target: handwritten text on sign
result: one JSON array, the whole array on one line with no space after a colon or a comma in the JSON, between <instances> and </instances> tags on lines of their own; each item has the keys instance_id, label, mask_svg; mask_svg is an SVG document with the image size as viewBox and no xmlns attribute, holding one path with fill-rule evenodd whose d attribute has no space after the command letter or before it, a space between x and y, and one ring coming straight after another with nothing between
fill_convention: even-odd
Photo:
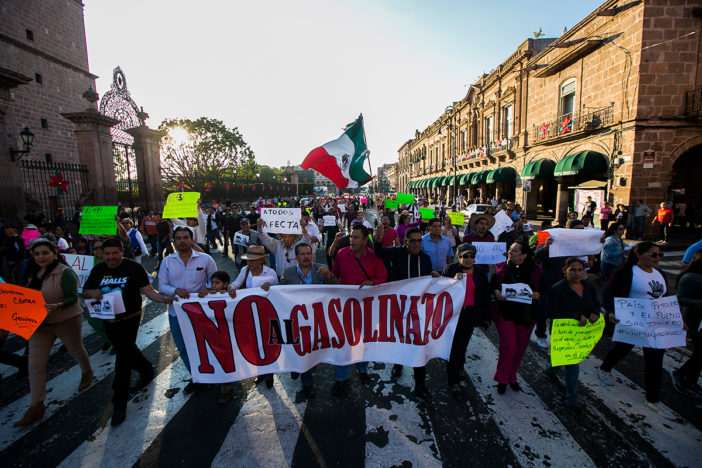
<instances>
[{"instance_id":1,"label":"handwritten text on sign","mask_svg":"<svg viewBox=\"0 0 702 468\"><path fill-rule=\"evenodd\" d=\"M604 328L604 320L601 315L598 320L593 324L588 321L586 325L580 326L578 321L573 319L554 319L552 324L551 337L551 365L556 366L578 364L586 359L602 336Z\"/></svg>"},{"instance_id":2,"label":"handwritten text on sign","mask_svg":"<svg viewBox=\"0 0 702 468\"><path fill-rule=\"evenodd\" d=\"M618 341L646 347L662 349L680 346L685 346L685 333L677 297L672 296L655 299L614 298L615 316L620 322L616 324L612 341Z\"/></svg>"},{"instance_id":3,"label":"handwritten text on sign","mask_svg":"<svg viewBox=\"0 0 702 468\"><path fill-rule=\"evenodd\" d=\"M603 245L601 241L604 231L597 229L569 229L558 228L546 230L553 241L549 248L549 257L565 257L585 255L592 255L600 253Z\"/></svg>"},{"instance_id":4,"label":"handwritten text on sign","mask_svg":"<svg viewBox=\"0 0 702 468\"><path fill-rule=\"evenodd\" d=\"M301 217L301 208L262 208L261 213L261 217L265 223L264 232L268 233L289 234L303 234L300 223Z\"/></svg>"},{"instance_id":5,"label":"handwritten text on sign","mask_svg":"<svg viewBox=\"0 0 702 468\"><path fill-rule=\"evenodd\" d=\"M200 299L194 297L174 304L188 352L194 381L206 383L231 382L262 374L282 372L303 372L322 362L341 365L367 361L379 361L421 367L432 357L448 358L465 292L465 281L446 278L419 277L361 289L347 285L273 286L268 293L256 287L239 291L235 299L221 295L213 295Z\"/></svg>"},{"instance_id":6,"label":"handwritten text on sign","mask_svg":"<svg viewBox=\"0 0 702 468\"><path fill-rule=\"evenodd\" d=\"M81 293L84 285L94 265L95 256L89 255L62 254L66 262L76 274L78 278L78 292Z\"/></svg>"},{"instance_id":7,"label":"handwritten text on sign","mask_svg":"<svg viewBox=\"0 0 702 468\"><path fill-rule=\"evenodd\" d=\"M0 283L0 328L16 334L28 340L46 317L47 311L45 307L45 303L42 292L5 283Z\"/></svg>"},{"instance_id":8,"label":"handwritten text on sign","mask_svg":"<svg viewBox=\"0 0 702 468\"><path fill-rule=\"evenodd\" d=\"M506 261L504 254L506 250L506 242L476 242L472 244L477 248L475 263L478 264L484 265L501 263Z\"/></svg>"},{"instance_id":9,"label":"handwritten text on sign","mask_svg":"<svg viewBox=\"0 0 702 468\"><path fill-rule=\"evenodd\" d=\"M170 194L169 193L163 212L163 218L194 218L198 216L197 211L197 203L200 198L200 192L175 192Z\"/></svg>"},{"instance_id":10,"label":"handwritten text on sign","mask_svg":"<svg viewBox=\"0 0 702 468\"><path fill-rule=\"evenodd\" d=\"M81 212L81 219L80 223L79 234L92 235L116 235L117 231L117 226L115 218L118 208L117 206L84 206Z\"/></svg>"}]
</instances>

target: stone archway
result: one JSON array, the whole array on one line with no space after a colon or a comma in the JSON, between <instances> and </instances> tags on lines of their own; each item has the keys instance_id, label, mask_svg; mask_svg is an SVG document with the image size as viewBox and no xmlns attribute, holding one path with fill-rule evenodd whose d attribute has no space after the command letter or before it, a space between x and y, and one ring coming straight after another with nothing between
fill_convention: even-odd
<instances>
[{"instance_id":1,"label":"stone archway","mask_svg":"<svg viewBox=\"0 0 702 468\"><path fill-rule=\"evenodd\" d=\"M695 146L689 147L675 159L670 170L670 181L667 187L666 194L666 198L673 203L675 211L681 225L687 224L688 221L693 222L692 216L695 212L699 211L702 206L702 184L700 184L699 172L700 162L702 159L702 141Z\"/></svg>"}]
</instances>

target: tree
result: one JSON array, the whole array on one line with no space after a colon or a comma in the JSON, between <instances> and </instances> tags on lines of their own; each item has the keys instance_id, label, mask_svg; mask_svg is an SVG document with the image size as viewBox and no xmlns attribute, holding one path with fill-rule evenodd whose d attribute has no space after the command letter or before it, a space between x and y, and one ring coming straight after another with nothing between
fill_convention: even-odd
<instances>
[{"instance_id":1,"label":"tree","mask_svg":"<svg viewBox=\"0 0 702 468\"><path fill-rule=\"evenodd\" d=\"M229 129L222 121L205 117L196 120L182 119L165 119L158 128L165 132L161 142L162 174L166 190L176 190L181 182L186 190L204 192L207 185L220 186L237 179L242 179L240 172L244 168L255 167L254 154L236 127Z\"/></svg>"}]
</instances>

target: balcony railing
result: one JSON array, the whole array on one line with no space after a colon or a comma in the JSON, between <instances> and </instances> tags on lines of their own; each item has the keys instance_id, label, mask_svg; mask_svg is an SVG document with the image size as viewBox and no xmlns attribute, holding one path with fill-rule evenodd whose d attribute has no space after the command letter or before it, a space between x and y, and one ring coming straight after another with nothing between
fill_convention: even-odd
<instances>
[{"instance_id":1,"label":"balcony railing","mask_svg":"<svg viewBox=\"0 0 702 468\"><path fill-rule=\"evenodd\" d=\"M553 120L538 124L533 126L533 142L539 142L572 134L593 132L598 129L613 123L613 110L614 106L612 105L606 107L594 109L585 108L581 111L562 115Z\"/></svg>"},{"instance_id":2,"label":"balcony railing","mask_svg":"<svg viewBox=\"0 0 702 468\"><path fill-rule=\"evenodd\" d=\"M702 86L695 89L690 90L685 93L685 115L688 117L698 117L702 115Z\"/></svg>"}]
</instances>

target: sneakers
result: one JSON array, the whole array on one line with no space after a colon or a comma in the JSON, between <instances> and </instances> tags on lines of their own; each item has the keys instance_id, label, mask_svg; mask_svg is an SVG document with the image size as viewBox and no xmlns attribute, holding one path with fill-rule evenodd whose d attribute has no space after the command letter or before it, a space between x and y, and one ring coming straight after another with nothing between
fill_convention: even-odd
<instances>
[{"instance_id":1,"label":"sneakers","mask_svg":"<svg viewBox=\"0 0 702 468\"><path fill-rule=\"evenodd\" d=\"M126 403L123 404L115 405L113 409L113 414L111 420L111 425L116 426L122 423L126 418Z\"/></svg>"},{"instance_id":2,"label":"sneakers","mask_svg":"<svg viewBox=\"0 0 702 468\"><path fill-rule=\"evenodd\" d=\"M538 346L545 349L546 348L548 348L548 343L546 338L537 337L536 341Z\"/></svg>"},{"instance_id":3,"label":"sneakers","mask_svg":"<svg viewBox=\"0 0 702 468\"><path fill-rule=\"evenodd\" d=\"M597 371L597 375L600 381L606 386L613 386L614 382L611 376L611 373L605 371L598 367Z\"/></svg>"},{"instance_id":4,"label":"sneakers","mask_svg":"<svg viewBox=\"0 0 702 468\"><path fill-rule=\"evenodd\" d=\"M671 420L675 420L676 416L658 402L654 403L646 401L646 405L652 410L658 414L666 419Z\"/></svg>"}]
</instances>

